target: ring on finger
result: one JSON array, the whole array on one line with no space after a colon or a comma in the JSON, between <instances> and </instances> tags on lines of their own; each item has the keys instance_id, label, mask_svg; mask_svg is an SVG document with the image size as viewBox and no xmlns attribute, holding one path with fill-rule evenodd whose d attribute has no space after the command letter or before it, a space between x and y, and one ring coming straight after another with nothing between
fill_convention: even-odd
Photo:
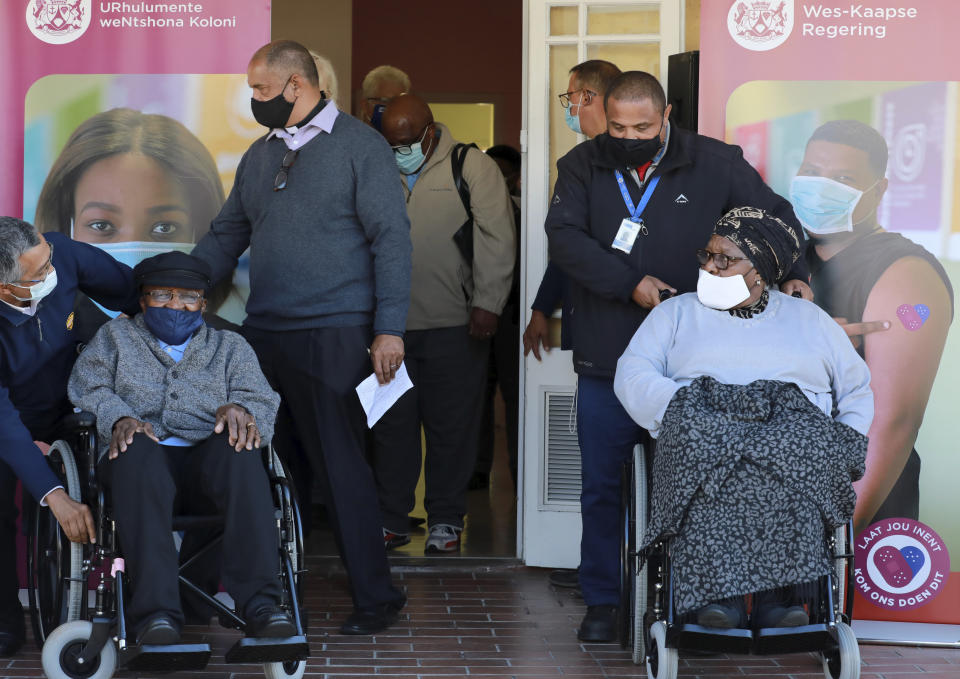
<instances>
[{"instance_id":1,"label":"ring on finger","mask_svg":"<svg viewBox=\"0 0 960 679\"><path fill-rule=\"evenodd\" d=\"M256 423L251 421L246 424L246 428L255 427L256 427Z\"/></svg>"}]
</instances>

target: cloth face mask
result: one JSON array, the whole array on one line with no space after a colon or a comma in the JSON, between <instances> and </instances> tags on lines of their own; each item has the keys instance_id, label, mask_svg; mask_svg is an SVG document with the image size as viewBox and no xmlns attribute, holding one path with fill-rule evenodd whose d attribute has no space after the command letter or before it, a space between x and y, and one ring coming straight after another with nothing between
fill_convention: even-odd
<instances>
[{"instance_id":1,"label":"cloth face mask","mask_svg":"<svg viewBox=\"0 0 960 679\"><path fill-rule=\"evenodd\" d=\"M295 105L296 99L292 102L285 100L283 94L290 81L291 75L278 95L266 101L261 101L251 98L251 109L253 116L258 123L270 129L285 127Z\"/></svg>"},{"instance_id":2,"label":"cloth face mask","mask_svg":"<svg viewBox=\"0 0 960 679\"><path fill-rule=\"evenodd\" d=\"M203 325L203 319L200 311L190 311L183 309L176 309L165 307L157 307L147 306L144 311L144 322L153 334L160 340L169 345L180 345L193 335L193 333Z\"/></svg>"},{"instance_id":3,"label":"cloth face mask","mask_svg":"<svg viewBox=\"0 0 960 679\"><path fill-rule=\"evenodd\" d=\"M703 305L716 310L728 310L748 299L750 295L749 289L742 274L730 276L719 276L708 273L705 269L700 269L697 287L697 295L699 300Z\"/></svg>"},{"instance_id":4,"label":"cloth face mask","mask_svg":"<svg viewBox=\"0 0 960 679\"><path fill-rule=\"evenodd\" d=\"M797 176L792 179L789 193L795 214L807 232L814 235L826 235L853 231L852 215L864 192L829 178L810 176ZM879 180L866 190L871 190Z\"/></svg>"}]
</instances>

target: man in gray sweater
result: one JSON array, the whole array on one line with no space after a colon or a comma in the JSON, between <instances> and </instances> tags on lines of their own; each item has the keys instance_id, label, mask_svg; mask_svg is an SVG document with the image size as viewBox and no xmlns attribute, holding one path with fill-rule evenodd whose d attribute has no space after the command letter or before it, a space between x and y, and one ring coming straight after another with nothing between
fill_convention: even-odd
<instances>
[{"instance_id":1,"label":"man in gray sweater","mask_svg":"<svg viewBox=\"0 0 960 679\"><path fill-rule=\"evenodd\" d=\"M142 312L132 319L120 317L103 326L76 361L68 386L69 399L79 408L96 414L101 448L97 475L108 489L133 588L128 614L138 644L176 644L184 619L178 591L178 555L171 537L174 508L199 513L221 513L224 517L222 581L248 623L246 634L258 637L290 637L297 631L289 615L278 608L280 594L278 541L269 486L258 448L270 442L279 399L267 382L249 345L237 334L205 327L202 316L210 286L210 268L201 260L175 250L146 259L134 269Z\"/></svg>"},{"instance_id":2,"label":"man in gray sweater","mask_svg":"<svg viewBox=\"0 0 960 679\"><path fill-rule=\"evenodd\" d=\"M258 49L247 69L253 116L271 132L254 142L241 159L228 200L193 253L211 264L214 282L229 276L242 252L250 248L250 291L243 333L256 351L265 374L282 399L278 420L277 447L280 455L293 461L301 502L308 517L310 481L303 468L316 470L331 524L350 580L355 611L340 628L344 634L371 634L393 624L406 599L392 584L381 532L382 524L372 472L365 458L365 419L355 388L373 369L382 384L392 380L403 359L411 264L410 227L391 149L375 130L329 105L319 89L316 68L308 50L293 41L277 41Z\"/></svg>"}]
</instances>

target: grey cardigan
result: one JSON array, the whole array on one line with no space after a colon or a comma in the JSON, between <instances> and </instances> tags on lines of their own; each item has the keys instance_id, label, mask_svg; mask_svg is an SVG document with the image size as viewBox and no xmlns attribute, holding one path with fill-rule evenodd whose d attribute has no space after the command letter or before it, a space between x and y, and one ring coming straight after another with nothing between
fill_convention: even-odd
<instances>
[{"instance_id":1,"label":"grey cardigan","mask_svg":"<svg viewBox=\"0 0 960 679\"><path fill-rule=\"evenodd\" d=\"M198 443L212 435L218 407L232 402L247 409L254 416L264 446L271 440L280 397L270 387L261 370L255 352L240 335L204 326L195 333L179 363L165 353L156 339L145 325L141 314L132 319L118 318L104 325L78 357L68 383L68 396L75 406L96 415L102 455L108 447L114 423L122 417L131 417L151 423L159 439L175 436Z\"/></svg>"}]
</instances>

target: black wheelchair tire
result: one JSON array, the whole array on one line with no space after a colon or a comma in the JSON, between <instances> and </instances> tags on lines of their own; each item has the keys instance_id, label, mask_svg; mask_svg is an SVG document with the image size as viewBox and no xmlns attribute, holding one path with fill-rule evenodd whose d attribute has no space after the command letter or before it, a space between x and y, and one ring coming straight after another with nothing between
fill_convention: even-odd
<instances>
[{"instance_id":1,"label":"black wheelchair tire","mask_svg":"<svg viewBox=\"0 0 960 679\"><path fill-rule=\"evenodd\" d=\"M36 643L42 647L48 637L59 625L80 619L82 609L82 599L86 591L85 583L82 579L83 546L67 539L49 508L36 505L32 510L29 522L27 553L28 594L32 627ZM67 442L58 440L51 445L47 458L71 499L82 502L78 468L73 454Z\"/></svg>"}]
</instances>

